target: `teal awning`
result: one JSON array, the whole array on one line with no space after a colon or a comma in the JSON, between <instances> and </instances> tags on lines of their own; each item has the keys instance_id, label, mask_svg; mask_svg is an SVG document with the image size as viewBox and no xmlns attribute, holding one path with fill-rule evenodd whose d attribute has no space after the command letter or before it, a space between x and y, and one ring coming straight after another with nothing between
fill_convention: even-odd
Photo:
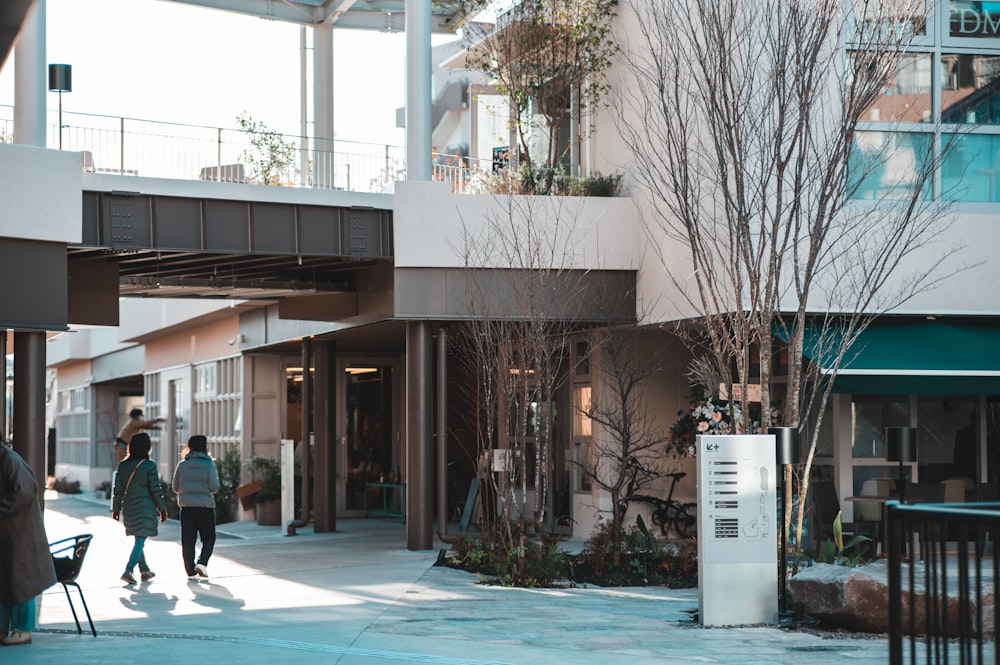
<instances>
[{"instance_id":1,"label":"teal awning","mask_svg":"<svg viewBox=\"0 0 1000 665\"><path fill-rule=\"evenodd\" d=\"M834 392L876 394L1000 395L1000 320L956 323L939 320L901 321L877 321L867 328L847 353L834 385ZM807 333L805 341L806 355L823 366L823 353L815 330Z\"/></svg>"}]
</instances>

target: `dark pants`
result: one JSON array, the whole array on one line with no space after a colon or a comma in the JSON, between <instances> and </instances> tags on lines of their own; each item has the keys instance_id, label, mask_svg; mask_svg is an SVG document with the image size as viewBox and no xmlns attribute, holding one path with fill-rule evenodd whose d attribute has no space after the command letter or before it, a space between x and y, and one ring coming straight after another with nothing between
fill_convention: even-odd
<instances>
[{"instance_id":1,"label":"dark pants","mask_svg":"<svg viewBox=\"0 0 1000 665\"><path fill-rule=\"evenodd\" d=\"M190 576L195 574L195 550L196 538L200 537L202 545L201 551L197 563L207 566L214 549L216 538L216 530L215 509L203 507L181 507L180 512L182 551L183 559L186 572Z\"/></svg>"}]
</instances>

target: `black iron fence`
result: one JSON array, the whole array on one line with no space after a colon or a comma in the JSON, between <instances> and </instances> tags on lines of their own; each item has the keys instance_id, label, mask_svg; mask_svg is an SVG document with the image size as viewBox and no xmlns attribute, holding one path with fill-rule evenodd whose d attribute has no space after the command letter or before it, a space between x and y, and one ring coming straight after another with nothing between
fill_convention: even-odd
<instances>
[{"instance_id":1,"label":"black iron fence","mask_svg":"<svg viewBox=\"0 0 1000 665\"><path fill-rule=\"evenodd\" d=\"M1000 618L994 610L1000 576L1000 560L994 554L996 539L1000 532L1000 503L930 504L906 505L891 501L886 507L889 565L889 665L971 665L1000 664L994 640L1000 629Z\"/></svg>"}]
</instances>

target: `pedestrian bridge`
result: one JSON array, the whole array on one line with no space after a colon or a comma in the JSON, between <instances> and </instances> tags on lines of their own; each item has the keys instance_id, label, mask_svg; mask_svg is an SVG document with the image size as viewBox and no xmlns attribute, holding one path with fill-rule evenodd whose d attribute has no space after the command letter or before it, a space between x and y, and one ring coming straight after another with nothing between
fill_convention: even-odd
<instances>
[{"instance_id":1,"label":"pedestrian bridge","mask_svg":"<svg viewBox=\"0 0 1000 665\"><path fill-rule=\"evenodd\" d=\"M115 272L121 296L245 298L313 292L352 290L355 271L380 263L391 263L393 256L392 195L198 181L184 181L95 173L83 173L82 242L69 246L69 270L79 276Z\"/></svg>"}]
</instances>

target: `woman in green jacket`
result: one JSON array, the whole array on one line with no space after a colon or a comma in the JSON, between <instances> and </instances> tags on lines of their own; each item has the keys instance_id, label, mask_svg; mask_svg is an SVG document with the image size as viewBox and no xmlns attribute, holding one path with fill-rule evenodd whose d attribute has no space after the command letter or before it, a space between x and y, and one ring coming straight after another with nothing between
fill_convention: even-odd
<instances>
[{"instance_id":1,"label":"woman in green jacket","mask_svg":"<svg viewBox=\"0 0 1000 665\"><path fill-rule=\"evenodd\" d=\"M123 522L127 535L134 536L135 540L127 565L121 579L128 584L136 584L133 569L138 564L142 581L147 581L156 576L147 565L143 551L146 539L158 535L158 523L166 522L167 516L167 503L163 495L156 465L149 457L151 442L147 433L137 433L129 440L128 456L119 464L115 480L112 517Z\"/></svg>"}]
</instances>

